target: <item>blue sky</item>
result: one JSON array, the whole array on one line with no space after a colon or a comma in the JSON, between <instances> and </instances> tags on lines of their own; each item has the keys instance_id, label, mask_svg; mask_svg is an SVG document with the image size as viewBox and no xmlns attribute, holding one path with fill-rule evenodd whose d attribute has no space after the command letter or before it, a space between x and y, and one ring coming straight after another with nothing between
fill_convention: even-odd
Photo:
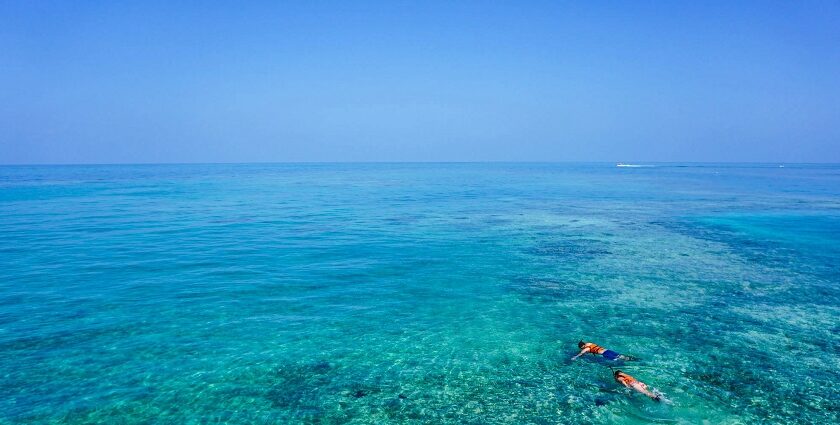
<instances>
[{"instance_id":1,"label":"blue sky","mask_svg":"<svg viewBox=\"0 0 840 425\"><path fill-rule=\"evenodd\" d=\"M321 161L692 161L840 162L840 2L545 2L253 2L249 4L201 2L0 2L0 163L246 162Z\"/></svg>"}]
</instances>

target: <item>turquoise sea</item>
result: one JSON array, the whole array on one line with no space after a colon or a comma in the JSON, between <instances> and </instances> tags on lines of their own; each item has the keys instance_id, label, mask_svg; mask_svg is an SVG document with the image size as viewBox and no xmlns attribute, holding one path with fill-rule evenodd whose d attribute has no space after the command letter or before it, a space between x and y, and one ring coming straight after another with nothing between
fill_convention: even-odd
<instances>
[{"instance_id":1,"label":"turquoise sea","mask_svg":"<svg viewBox=\"0 0 840 425\"><path fill-rule=\"evenodd\" d=\"M32 423L205 424L305 423L632 424L639 423L714 424L839 423L840 406L840 165L668 164L634 168L603 164L284 164L88 166L0 166L0 424ZM571 362L580 338L641 359L617 366L666 395L671 403L657 403L617 386L606 363L590 356Z\"/></svg>"}]
</instances>

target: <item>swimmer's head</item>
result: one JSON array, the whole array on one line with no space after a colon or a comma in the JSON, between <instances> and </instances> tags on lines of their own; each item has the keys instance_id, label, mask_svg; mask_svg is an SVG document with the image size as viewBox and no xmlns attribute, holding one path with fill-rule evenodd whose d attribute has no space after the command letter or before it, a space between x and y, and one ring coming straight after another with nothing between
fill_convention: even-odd
<instances>
[{"instance_id":1,"label":"swimmer's head","mask_svg":"<svg viewBox=\"0 0 840 425\"><path fill-rule=\"evenodd\" d=\"M618 379L617 378L623 373L621 370L614 370L613 375L614 373L614 378Z\"/></svg>"},{"instance_id":2,"label":"swimmer's head","mask_svg":"<svg viewBox=\"0 0 840 425\"><path fill-rule=\"evenodd\" d=\"M584 341L580 340L578 343L578 347L582 349L584 347L585 343Z\"/></svg>"}]
</instances>

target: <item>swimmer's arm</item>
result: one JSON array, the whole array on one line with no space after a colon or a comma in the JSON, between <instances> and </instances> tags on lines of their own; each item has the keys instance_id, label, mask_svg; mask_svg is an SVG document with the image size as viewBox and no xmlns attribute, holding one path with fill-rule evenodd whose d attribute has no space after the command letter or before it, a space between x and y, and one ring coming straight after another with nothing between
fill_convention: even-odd
<instances>
[{"instance_id":1,"label":"swimmer's arm","mask_svg":"<svg viewBox=\"0 0 840 425\"><path fill-rule=\"evenodd\" d=\"M570 360L574 360L583 355L589 352L589 348L588 347L583 349L578 354L571 358L573 359Z\"/></svg>"}]
</instances>

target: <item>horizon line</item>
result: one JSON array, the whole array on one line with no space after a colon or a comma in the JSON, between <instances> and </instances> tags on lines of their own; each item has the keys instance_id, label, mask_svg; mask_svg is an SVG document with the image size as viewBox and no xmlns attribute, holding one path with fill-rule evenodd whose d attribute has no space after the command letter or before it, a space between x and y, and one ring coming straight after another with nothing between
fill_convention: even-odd
<instances>
[{"instance_id":1,"label":"horizon line","mask_svg":"<svg viewBox=\"0 0 840 425\"><path fill-rule=\"evenodd\" d=\"M736 164L763 165L840 165L840 162L795 162L773 161L626 161L580 161L568 160L546 161L507 161L503 160L453 161L398 161L238 161L226 162L222 161L216 162L119 162L61 163L0 163L0 167L37 166L125 166L156 165L254 165L261 164L265 165L278 164L385 164L588 164L622 164L635 165L658 164L725 164L729 165Z\"/></svg>"}]
</instances>

